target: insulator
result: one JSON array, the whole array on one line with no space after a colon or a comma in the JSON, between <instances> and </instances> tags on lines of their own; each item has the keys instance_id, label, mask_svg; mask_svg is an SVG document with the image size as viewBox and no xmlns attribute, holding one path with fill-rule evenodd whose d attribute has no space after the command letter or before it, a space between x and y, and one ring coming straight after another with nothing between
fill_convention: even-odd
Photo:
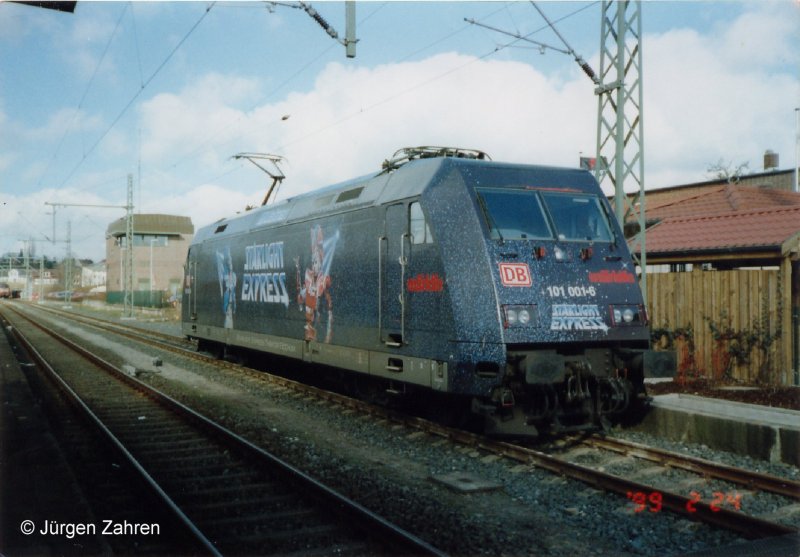
<instances>
[{"instance_id":1,"label":"insulator","mask_svg":"<svg viewBox=\"0 0 800 557\"><path fill-rule=\"evenodd\" d=\"M582 62L581 67L587 76L594 81L596 81L596 76L593 70L589 65L588 62Z\"/></svg>"}]
</instances>

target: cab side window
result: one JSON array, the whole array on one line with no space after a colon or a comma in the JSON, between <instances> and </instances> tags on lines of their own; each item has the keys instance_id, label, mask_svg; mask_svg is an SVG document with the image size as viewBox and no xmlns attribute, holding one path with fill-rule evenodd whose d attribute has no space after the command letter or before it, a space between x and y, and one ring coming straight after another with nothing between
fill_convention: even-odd
<instances>
[{"instance_id":1,"label":"cab side window","mask_svg":"<svg viewBox=\"0 0 800 557\"><path fill-rule=\"evenodd\" d=\"M411 235L411 240L412 244L432 244L433 240L431 232L419 202L412 202L409 207L409 228Z\"/></svg>"}]
</instances>

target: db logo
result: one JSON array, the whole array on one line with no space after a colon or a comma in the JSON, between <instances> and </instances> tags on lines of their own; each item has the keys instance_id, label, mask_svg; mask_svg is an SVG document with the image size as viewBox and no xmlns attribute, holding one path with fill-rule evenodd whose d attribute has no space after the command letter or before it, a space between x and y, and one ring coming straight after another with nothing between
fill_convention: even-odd
<instances>
[{"instance_id":1,"label":"db logo","mask_svg":"<svg viewBox=\"0 0 800 557\"><path fill-rule=\"evenodd\" d=\"M528 265L525 263L499 263L499 267L502 284L505 286L520 287L530 287L532 284L531 274Z\"/></svg>"}]
</instances>

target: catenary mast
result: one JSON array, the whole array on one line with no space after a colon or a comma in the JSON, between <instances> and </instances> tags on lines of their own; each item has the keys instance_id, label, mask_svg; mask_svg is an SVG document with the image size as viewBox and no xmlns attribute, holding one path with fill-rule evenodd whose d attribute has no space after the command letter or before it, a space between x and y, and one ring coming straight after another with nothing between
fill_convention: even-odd
<instances>
[{"instance_id":1,"label":"catenary mast","mask_svg":"<svg viewBox=\"0 0 800 557\"><path fill-rule=\"evenodd\" d=\"M645 191L643 146L641 16L641 3L637 1L606 1L602 5L599 84L596 90L598 97L597 143L596 176L602 187L607 184L615 191L613 203L616 216L627 236L631 237L629 244L635 260L641 269L640 283L645 302L647 302L645 232ZM632 192L630 198L626 193L626 187ZM633 235L627 232L633 225Z\"/></svg>"}]
</instances>

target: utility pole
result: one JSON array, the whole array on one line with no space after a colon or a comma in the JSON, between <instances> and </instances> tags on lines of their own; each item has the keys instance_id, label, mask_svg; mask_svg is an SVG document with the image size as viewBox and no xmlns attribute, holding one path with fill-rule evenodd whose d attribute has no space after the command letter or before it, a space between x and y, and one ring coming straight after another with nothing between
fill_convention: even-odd
<instances>
[{"instance_id":1,"label":"utility pole","mask_svg":"<svg viewBox=\"0 0 800 557\"><path fill-rule=\"evenodd\" d=\"M346 30L345 34L344 45L346 49L346 56L353 59L356 55L356 45L357 41L356 34L356 21L355 17L356 13L355 4L355 0L346 0L345 5Z\"/></svg>"},{"instance_id":2,"label":"utility pole","mask_svg":"<svg viewBox=\"0 0 800 557\"><path fill-rule=\"evenodd\" d=\"M126 209L126 263L124 289L123 319L134 319L133 312L133 252L132 247L133 225L133 175L128 173L127 182L127 204L123 206L96 204L83 204L57 203L45 202L45 204L53 207L54 220L55 216L56 207L79 207L102 208L121 208ZM68 257L70 256L68 246Z\"/></svg>"},{"instance_id":3,"label":"utility pole","mask_svg":"<svg viewBox=\"0 0 800 557\"><path fill-rule=\"evenodd\" d=\"M45 257L43 253L40 257L39 286L39 296L38 303L43 305L44 301L44 259Z\"/></svg>"},{"instance_id":4,"label":"utility pole","mask_svg":"<svg viewBox=\"0 0 800 557\"><path fill-rule=\"evenodd\" d=\"M800 108L795 108L796 123L796 142L795 149L794 182L793 191L796 193L800 193L800 183L798 179L798 174L800 171L799 166L800 168Z\"/></svg>"},{"instance_id":5,"label":"utility pole","mask_svg":"<svg viewBox=\"0 0 800 557\"><path fill-rule=\"evenodd\" d=\"M597 144L596 174L600 184L609 183L614 192L614 208L617 219L624 231L628 221L635 226L629 246L641 271L640 284L646 305L647 299L645 232L645 197L642 108L643 104L642 82L641 17L641 3L637 1L620 0L614 2L605 0L602 5L599 84L595 91L598 97ZM625 192L626 184L637 190L629 198ZM638 248L639 256L634 255Z\"/></svg>"},{"instance_id":6,"label":"utility pole","mask_svg":"<svg viewBox=\"0 0 800 557\"><path fill-rule=\"evenodd\" d=\"M355 0L345 0L345 23L346 27L344 40L340 38L338 33L311 5L303 1L293 2L272 1L268 3L273 6L283 6L303 10L322 27L327 34L346 48L346 56L353 59L356 55L356 45L358 41L356 37L356 22L355 15L356 13ZM273 10L268 7L272 13Z\"/></svg>"},{"instance_id":7,"label":"utility pole","mask_svg":"<svg viewBox=\"0 0 800 557\"><path fill-rule=\"evenodd\" d=\"M30 302L32 296L30 276L29 257L30 259L30 249L31 239L25 242L24 260L25 278L25 283L24 294Z\"/></svg>"},{"instance_id":8,"label":"utility pole","mask_svg":"<svg viewBox=\"0 0 800 557\"><path fill-rule=\"evenodd\" d=\"M65 296L66 308L71 307L72 289L73 284L72 277L72 263L71 240L71 221L67 221L67 242L65 268Z\"/></svg>"},{"instance_id":9,"label":"utility pole","mask_svg":"<svg viewBox=\"0 0 800 557\"><path fill-rule=\"evenodd\" d=\"M133 308L133 239L133 175L128 173L127 182L126 226L126 254L125 285L123 311L123 319L134 319Z\"/></svg>"},{"instance_id":10,"label":"utility pole","mask_svg":"<svg viewBox=\"0 0 800 557\"><path fill-rule=\"evenodd\" d=\"M52 215L52 236L51 243L54 244L56 243L56 206L48 201L43 204L52 206L52 211L49 213L45 213Z\"/></svg>"}]
</instances>

